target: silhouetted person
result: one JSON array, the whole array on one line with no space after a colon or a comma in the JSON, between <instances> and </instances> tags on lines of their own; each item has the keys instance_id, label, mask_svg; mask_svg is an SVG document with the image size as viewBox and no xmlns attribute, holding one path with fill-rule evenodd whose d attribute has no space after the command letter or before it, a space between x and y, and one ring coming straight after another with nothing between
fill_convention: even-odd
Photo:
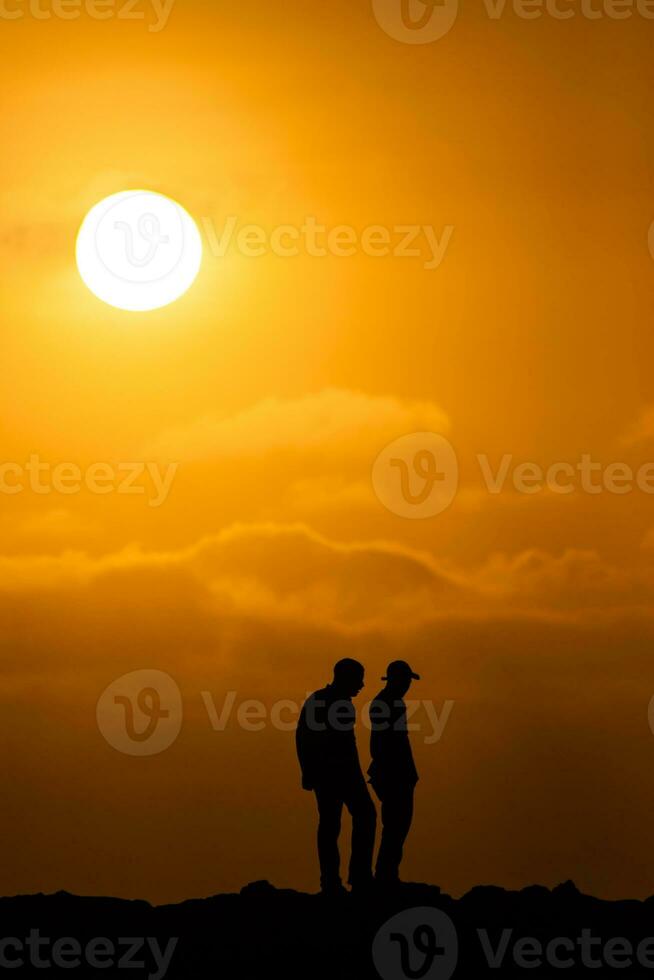
<instances>
[{"instance_id":1,"label":"silhouetted person","mask_svg":"<svg viewBox=\"0 0 654 980\"><path fill-rule=\"evenodd\" d=\"M352 700L364 687L364 667L357 661L346 659L335 664L333 682L310 696L303 707L296 732L296 747L301 768L303 789L315 792L319 814L318 845L322 891L328 893L344 891L340 875L340 857L338 845L343 805L347 806L352 818L352 848L348 882L356 890L368 888L372 883L372 864L376 825L376 812L359 761L355 733L356 712Z\"/></svg>"},{"instance_id":2,"label":"silhouetted person","mask_svg":"<svg viewBox=\"0 0 654 980\"><path fill-rule=\"evenodd\" d=\"M371 764L368 770L370 782L382 805L382 838L376 865L375 880L382 885L393 885L399 883L399 870L403 854L403 848L412 823L414 803L414 790L419 777L414 762L407 728L406 707L403 699L410 687L413 679L420 679L403 660L389 664L385 678L386 686L374 699L370 707L371 739Z\"/></svg>"}]
</instances>

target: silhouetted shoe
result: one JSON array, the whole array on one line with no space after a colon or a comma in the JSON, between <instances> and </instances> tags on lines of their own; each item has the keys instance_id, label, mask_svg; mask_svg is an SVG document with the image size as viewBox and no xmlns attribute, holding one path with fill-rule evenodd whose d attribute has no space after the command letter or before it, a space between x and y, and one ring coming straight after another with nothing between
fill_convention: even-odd
<instances>
[{"instance_id":1,"label":"silhouetted shoe","mask_svg":"<svg viewBox=\"0 0 654 980\"><path fill-rule=\"evenodd\" d=\"M349 894L347 890L341 882L330 884L323 884L321 887L321 895L327 898L333 898L338 899Z\"/></svg>"},{"instance_id":2,"label":"silhouetted shoe","mask_svg":"<svg viewBox=\"0 0 654 980\"><path fill-rule=\"evenodd\" d=\"M375 876L375 886L377 890L389 892L400 889L404 883L399 878Z\"/></svg>"},{"instance_id":3,"label":"silhouetted shoe","mask_svg":"<svg viewBox=\"0 0 654 980\"><path fill-rule=\"evenodd\" d=\"M372 877L356 881L351 883L351 893L357 896L368 896L375 890L375 882L373 877Z\"/></svg>"}]
</instances>

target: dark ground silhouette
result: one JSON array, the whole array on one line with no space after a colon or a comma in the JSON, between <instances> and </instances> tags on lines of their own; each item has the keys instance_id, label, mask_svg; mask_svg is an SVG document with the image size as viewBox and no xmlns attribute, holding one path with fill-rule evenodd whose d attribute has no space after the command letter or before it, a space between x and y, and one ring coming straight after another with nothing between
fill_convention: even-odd
<instances>
[{"instance_id":1,"label":"dark ground silhouette","mask_svg":"<svg viewBox=\"0 0 654 980\"><path fill-rule=\"evenodd\" d=\"M654 969L637 965L635 951L645 938L654 935L654 900L607 902L581 895L570 882L551 890L536 886L512 893L496 887L478 887L456 901L429 885L404 885L394 894L382 892L365 900L349 894L333 898L275 889L265 881L249 885L239 893L154 908L146 902L76 897L65 894L0 899L0 936L27 938L33 929L52 943L59 937L73 937L82 944L95 937L106 937L117 945L121 937L157 937L161 949L166 949L171 937L180 937L165 977L189 980L212 977L239 980L281 976L289 980L366 980L372 978L399 980L404 976L433 978L523 975L542 977L617 975L616 967L607 965L607 957L624 963L627 955L619 937L632 943L634 965L620 969L618 975L654 977ZM436 958L430 971L420 972L425 957L411 954L408 974L401 971L398 940L396 960L381 960L379 972L373 962L373 940L384 923L403 909L440 909L452 922L458 934L458 965ZM514 962L515 942L534 937L544 945L561 936L573 943L573 954L558 945L554 953L561 958L574 956L574 965L567 968L544 965L529 971ZM27 967L5 971L7 976L130 977L160 976L150 954L143 969L65 969ZM495 970L488 967L477 930L486 930L492 951L499 948L504 930L512 930L504 961ZM533 943L526 943L520 954L534 961ZM583 964L582 954L601 964L598 969ZM421 913L407 913L413 928ZM14 947L2 949L9 958L18 955ZM654 967L654 939L648 957ZM41 947L41 955L48 956L48 947ZM437 949L445 936L439 931ZM585 941L585 955L578 941ZM143 949L134 958L143 959Z\"/></svg>"}]
</instances>

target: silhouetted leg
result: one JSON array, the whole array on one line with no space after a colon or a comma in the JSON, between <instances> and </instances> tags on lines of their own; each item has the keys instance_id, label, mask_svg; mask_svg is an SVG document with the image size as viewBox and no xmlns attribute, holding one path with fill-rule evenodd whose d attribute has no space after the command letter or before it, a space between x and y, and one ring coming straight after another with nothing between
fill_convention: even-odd
<instances>
[{"instance_id":1,"label":"silhouetted leg","mask_svg":"<svg viewBox=\"0 0 654 980\"><path fill-rule=\"evenodd\" d=\"M335 791L333 787L317 787L315 791L318 806L319 816L317 839L321 878L321 888L326 891L341 886L340 867L340 857L338 845L338 840L341 828L341 819L343 802L342 795Z\"/></svg>"},{"instance_id":2,"label":"silhouetted leg","mask_svg":"<svg viewBox=\"0 0 654 980\"><path fill-rule=\"evenodd\" d=\"M399 870L403 855L403 848L412 823L414 799L414 786L399 786L391 788L375 789L382 802L382 838L376 866L376 880L392 882L399 880Z\"/></svg>"},{"instance_id":3,"label":"silhouetted leg","mask_svg":"<svg viewBox=\"0 0 654 980\"><path fill-rule=\"evenodd\" d=\"M352 886L368 885L372 880L372 866L377 819L376 810L365 782L362 778L346 790L344 801L352 817L352 848L348 881Z\"/></svg>"}]
</instances>

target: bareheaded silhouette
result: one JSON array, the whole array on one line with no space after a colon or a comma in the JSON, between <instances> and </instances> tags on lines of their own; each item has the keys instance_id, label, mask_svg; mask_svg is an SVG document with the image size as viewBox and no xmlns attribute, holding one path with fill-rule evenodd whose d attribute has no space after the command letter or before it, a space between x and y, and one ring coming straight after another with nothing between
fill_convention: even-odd
<instances>
[{"instance_id":1,"label":"bareheaded silhouette","mask_svg":"<svg viewBox=\"0 0 654 980\"><path fill-rule=\"evenodd\" d=\"M419 778L414 761L409 738L404 697L409 690L414 679L421 679L405 661L395 661L388 665L387 674L382 678L387 684L374 699L370 707L371 743L371 764L368 770L369 780L381 803L382 837L375 870L375 879L378 884L391 887L400 883L399 870L403 855L403 848L412 823L414 804L414 790Z\"/></svg>"},{"instance_id":2,"label":"bareheaded silhouette","mask_svg":"<svg viewBox=\"0 0 654 980\"><path fill-rule=\"evenodd\" d=\"M343 806L347 807L352 819L352 847L348 881L353 890L364 891L372 885L372 865L376 826L376 812L359 761L355 732L356 712L352 700L364 687L364 667L355 660L345 659L335 664L332 682L311 695L303 706L296 733L296 746L302 774L303 789L315 792L319 818L317 839L322 892L335 895L344 891L340 874L339 839Z\"/></svg>"}]
</instances>

